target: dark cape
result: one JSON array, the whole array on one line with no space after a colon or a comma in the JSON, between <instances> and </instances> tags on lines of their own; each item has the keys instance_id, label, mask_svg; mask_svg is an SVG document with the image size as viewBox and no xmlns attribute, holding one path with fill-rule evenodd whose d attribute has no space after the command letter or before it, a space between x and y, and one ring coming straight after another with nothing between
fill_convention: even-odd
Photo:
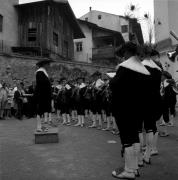
<instances>
[{"instance_id":1,"label":"dark cape","mask_svg":"<svg viewBox=\"0 0 178 180\"><path fill-rule=\"evenodd\" d=\"M146 103L145 100L145 93L147 90L147 84L145 80L147 79L150 74L137 57L133 56L119 65L117 72L115 76L110 82L110 87L112 94L111 106L113 115L115 116L117 125L120 131L125 131L126 129L130 132L135 131L139 126L139 125L142 121L144 116Z\"/></svg>"},{"instance_id":2,"label":"dark cape","mask_svg":"<svg viewBox=\"0 0 178 180\"><path fill-rule=\"evenodd\" d=\"M160 91L161 83L162 69L156 64L151 60L149 60L145 59L142 63L147 69L150 73L151 74L148 78L148 94L144 94L147 96L147 104L148 112L146 116L145 116L150 122L150 120L157 121L159 120L162 114L163 107L162 104L162 99Z\"/></svg>"},{"instance_id":3,"label":"dark cape","mask_svg":"<svg viewBox=\"0 0 178 180\"><path fill-rule=\"evenodd\" d=\"M44 114L46 112L51 112L51 102L52 98L51 85L49 78L45 70L41 68L36 72L36 85L34 94L35 100L37 107L37 114L40 115Z\"/></svg>"}]
</instances>

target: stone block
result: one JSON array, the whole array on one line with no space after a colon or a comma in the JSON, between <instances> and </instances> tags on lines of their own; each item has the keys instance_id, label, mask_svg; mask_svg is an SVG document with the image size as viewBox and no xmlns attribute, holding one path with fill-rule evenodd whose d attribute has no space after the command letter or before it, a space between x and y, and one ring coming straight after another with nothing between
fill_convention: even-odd
<instances>
[{"instance_id":1,"label":"stone block","mask_svg":"<svg viewBox=\"0 0 178 180\"><path fill-rule=\"evenodd\" d=\"M59 141L58 132L58 128L51 128L47 131L49 132L36 132L34 133L35 137L35 144L41 144L54 143L58 143Z\"/></svg>"}]
</instances>

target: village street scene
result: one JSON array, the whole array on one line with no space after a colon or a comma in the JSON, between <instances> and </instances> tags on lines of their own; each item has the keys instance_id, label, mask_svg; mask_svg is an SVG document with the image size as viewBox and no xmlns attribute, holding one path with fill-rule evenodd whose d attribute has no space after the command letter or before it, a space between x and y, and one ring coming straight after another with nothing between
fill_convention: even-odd
<instances>
[{"instance_id":1,"label":"village street scene","mask_svg":"<svg viewBox=\"0 0 178 180\"><path fill-rule=\"evenodd\" d=\"M176 20L178 16L178 0L110 0L110 3L106 0L0 0L0 180L100 180L129 179L152 180L177 180L178 174L178 105L177 101L178 89L178 24Z\"/></svg>"}]
</instances>

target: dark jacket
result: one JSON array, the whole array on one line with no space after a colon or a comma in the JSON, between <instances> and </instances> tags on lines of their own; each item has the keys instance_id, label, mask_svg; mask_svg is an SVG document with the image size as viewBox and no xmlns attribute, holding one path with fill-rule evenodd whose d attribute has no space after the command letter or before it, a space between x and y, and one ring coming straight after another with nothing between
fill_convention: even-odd
<instances>
[{"instance_id":1,"label":"dark jacket","mask_svg":"<svg viewBox=\"0 0 178 180\"><path fill-rule=\"evenodd\" d=\"M52 98L51 85L50 81L47 75L42 71L37 71L36 74L36 85L34 94L37 107L37 114L41 115L42 114L46 112L51 112L51 102Z\"/></svg>"},{"instance_id":2,"label":"dark jacket","mask_svg":"<svg viewBox=\"0 0 178 180\"><path fill-rule=\"evenodd\" d=\"M118 126L126 128L133 128L139 124L143 119L144 113L145 113L146 103L144 97L145 99L145 94L147 90L147 84L146 80L150 74L146 69L136 57L132 57L120 65L117 71L116 75L110 82L110 87L112 94L112 101L111 99L112 109L113 114L116 118L116 122Z\"/></svg>"},{"instance_id":3,"label":"dark jacket","mask_svg":"<svg viewBox=\"0 0 178 180\"><path fill-rule=\"evenodd\" d=\"M162 107L163 109L162 102L162 98L160 92L161 82L161 78L162 72L161 68L156 65L152 60L146 60L142 62L150 73L151 74L148 78L148 92L147 97L148 111L147 116L145 116L149 121L151 120L155 121L159 120L162 114Z\"/></svg>"}]
</instances>

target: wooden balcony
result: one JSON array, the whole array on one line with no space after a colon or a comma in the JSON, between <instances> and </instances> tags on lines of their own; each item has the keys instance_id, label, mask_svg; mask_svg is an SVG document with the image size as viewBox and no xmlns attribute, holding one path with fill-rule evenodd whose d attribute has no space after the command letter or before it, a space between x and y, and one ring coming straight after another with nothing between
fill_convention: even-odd
<instances>
[{"instance_id":1,"label":"wooden balcony","mask_svg":"<svg viewBox=\"0 0 178 180\"><path fill-rule=\"evenodd\" d=\"M106 47L94 48L92 50L92 56L93 54L92 58L95 59L101 59L102 58L106 59L106 58L110 59L111 58L115 58L115 48L112 46L104 46Z\"/></svg>"}]
</instances>

